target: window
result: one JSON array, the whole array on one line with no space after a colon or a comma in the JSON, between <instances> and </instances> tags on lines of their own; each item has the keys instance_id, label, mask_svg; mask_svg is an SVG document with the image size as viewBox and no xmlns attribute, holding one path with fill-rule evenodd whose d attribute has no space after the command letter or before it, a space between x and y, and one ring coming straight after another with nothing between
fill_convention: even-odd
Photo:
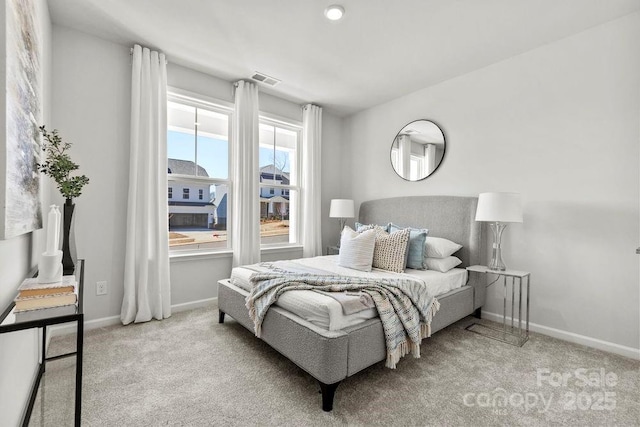
<instances>
[{"instance_id":1,"label":"window","mask_svg":"<svg viewBox=\"0 0 640 427\"><path fill-rule=\"evenodd\" d=\"M232 109L218 103L170 92L168 103L168 126L167 130L169 237L171 251L225 249L230 247L227 234L232 216L230 199L231 195L230 169L231 165L229 140ZM277 120L261 115L259 129L259 191L261 231L261 245L298 243L297 221L299 214L299 145L301 130L300 124ZM182 187L182 199L176 200L172 195L174 186L177 192Z\"/></svg>"},{"instance_id":2,"label":"window","mask_svg":"<svg viewBox=\"0 0 640 427\"><path fill-rule=\"evenodd\" d=\"M289 243L296 243L298 239L296 224L299 210L299 200L298 195L299 187L298 176L299 154L298 145L301 131L300 127L292 124L261 117L259 129L259 161L261 244L265 245Z\"/></svg>"},{"instance_id":3,"label":"window","mask_svg":"<svg viewBox=\"0 0 640 427\"><path fill-rule=\"evenodd\" d=\"M202 99L197 99L170 92L168 106L167 151L168 163L168 180L173 187L182 188L182 200L172 201L172 187L169 187L169 243L171 251L224 249L228 248L227 229L227 220L230 214L229 145L230 109ZM190 194L198 192L198 198L190 198Z\"/></svg>"},{"instance_id":4,"label":"window","mask_svg":"<svg viewBox=\"0 0 640 427\"><path fill-rule=\"evenodd\" d=\"M421 179L427 175L424 172L424 157L414 156L416 155L410 155L410 175L409 180L416 181Z\"/></svg>"}]
</instances>

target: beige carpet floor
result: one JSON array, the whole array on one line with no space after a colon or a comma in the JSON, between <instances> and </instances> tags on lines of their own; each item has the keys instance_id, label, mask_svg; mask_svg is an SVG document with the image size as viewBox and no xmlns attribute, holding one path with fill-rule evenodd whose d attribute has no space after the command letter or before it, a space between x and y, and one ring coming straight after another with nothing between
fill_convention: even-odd
<instances>
[{"instance_id":1,"label":"beige carpet floor","mask_svg":"<svg viewBox=\"0 0 640 427\"><path fill-rule=\"evenodd\" d=\"M86 426L104 426L319 425L550 425L640 425L640 362L536 334L520 349L464 330L470 319L465 319L437 333L422 344L422 359L404 358L395 370L387 369L380 363L344 381L337 390L333 413L321 411L321 396L315 380L230 318L222 325L217 323L217 309L209 308L176 313L169 319L124 327L118 325L85 333L82 422ZM34 409L30 426L65 426L73 424L74 359L68 358L49 363ZM70 335L53 339L49 355L73 348L76 337Z\"/></svg>"}]
</instances>

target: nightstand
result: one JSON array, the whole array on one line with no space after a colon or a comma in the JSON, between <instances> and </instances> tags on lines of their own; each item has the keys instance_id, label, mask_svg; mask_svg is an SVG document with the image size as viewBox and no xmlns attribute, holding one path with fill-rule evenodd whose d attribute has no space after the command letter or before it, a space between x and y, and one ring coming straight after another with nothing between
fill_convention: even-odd
<instances>
[{"instance_id":1,"label":"nightstand","mask_svg":"<svg viewBox=\"0 0 640 427\"><path fill-rule=\"evenodd\" d=\"M518 271L509 269L502 271L492 270L485 266L476 265L465 268L470 272L482 274L493 274L499 277L492 284L498 282L502 277L503 287L503 319L501 328L477 322L467 326L467 330L507 343L518 346L522 346L529 338L530 275L530 272ZM526 277L526 312L525 329L522 328L523 282ZM508 326L507 317L507 305L509 292L511 296L510 327ZM516 294L518 302L516 307ZM517 316L517 327L515 323Z\"/></svg>"},{"instance_id":2,"label":"nightstand","mask_svg":"<svg viewBox=\"0 0 640 427\"><path fill-rule=\"evenodd\" d=\"M47 363L58 359L75 356L75 389L74 426L81 426L82 381L84 321L83 303L85 260L77 259L75 270L77 285L76 290L78 294L77 299L77 305L72 310L76 313L60 314L50 314L47 309L39 310L34 310L33 318L21 319L15 315L15 303L13 299L0 315L0 334L15 332L31 329L40 329L42 339L38 350L40 356L36 358L39 362L31 383L31 390L27 406L22 415L22 421L21 425L25 426L29 424L37 394L44 398L44 389L38 390L45 374ZM75 351L59 355L47 356L47 332L49 327L53 328L57 325L70 323L75 322L76 332L75 336L76 342ZM69 398L65 394L66 404L73 405ZM34 271L31 277L36 277L38 272Z\"/></svg>"},{"instance_id":3,"label":"nightstand","mask_svg":"<svg viewBox=\"0 0 640 427\"><path fill-rule=\"evenodd\" d=\"M339 253L339 247L335 246L328 246L326 249L326 254L329 255L338 255Z\"/></svg>"}]
</instances>

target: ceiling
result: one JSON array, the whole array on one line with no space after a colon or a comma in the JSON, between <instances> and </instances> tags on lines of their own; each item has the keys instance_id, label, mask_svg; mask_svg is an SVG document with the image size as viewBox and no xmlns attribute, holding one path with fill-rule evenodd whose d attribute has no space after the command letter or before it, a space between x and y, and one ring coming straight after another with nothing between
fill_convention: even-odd
<instances>
[{"instance_id":1,"label":"ceiling","mask_svg":"<svg viewBox=\"0 0 640 427\"><path fill-rule=\"evenodd\" d=\"M400 130L399 135L409 135L411 141L421 144L427 144L444 145L444 136L440 128L433 122L426 120L417 120L408 124Z\"/></svg>"},{"instance_id":2,"label":"ceiling","mask_svg":"<svg viewBox=\"0 0 640 427\"><path fill-rule=\"evenodd\" d=\"M343 0L47 0L54 24L70 27L119 43L130 45L137 43L164 51L170 61L231 81L250 77L256 70L283 81L277 86L260 88L265 92L299 103L313 102L338 115L344 116L489 65L627 14L640 10L639 0ZM346 11L344 18L337 22L327 21L322 12L332 3L342 4Z\"/></svg>"}]
</instances>

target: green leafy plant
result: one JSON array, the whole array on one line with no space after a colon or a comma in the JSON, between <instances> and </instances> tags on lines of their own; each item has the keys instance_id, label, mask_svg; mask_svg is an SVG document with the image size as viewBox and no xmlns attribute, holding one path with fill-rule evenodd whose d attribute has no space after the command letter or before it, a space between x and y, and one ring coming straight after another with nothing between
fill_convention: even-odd
<instances>
[{"instance_id":1,"label":"green leafy plant","mask_svg":"<svg viewBox=\"0 0 640 427\"><path fill-rule=\"evenodd\" d=\"M63 142L56 129L50 132L48 132L43 124L39 129L42 134L45 141L43 145L46 158L44 162L37 165L41 172L49 176L55 181L60 192L65 198L70 199L80 197L83 186L89 183L89 179L86 175L71 176L71 172L79 169L79 166L73 162L67 152L70 148L72 144L67 142Z\"/></svg>"}]
</instances>

